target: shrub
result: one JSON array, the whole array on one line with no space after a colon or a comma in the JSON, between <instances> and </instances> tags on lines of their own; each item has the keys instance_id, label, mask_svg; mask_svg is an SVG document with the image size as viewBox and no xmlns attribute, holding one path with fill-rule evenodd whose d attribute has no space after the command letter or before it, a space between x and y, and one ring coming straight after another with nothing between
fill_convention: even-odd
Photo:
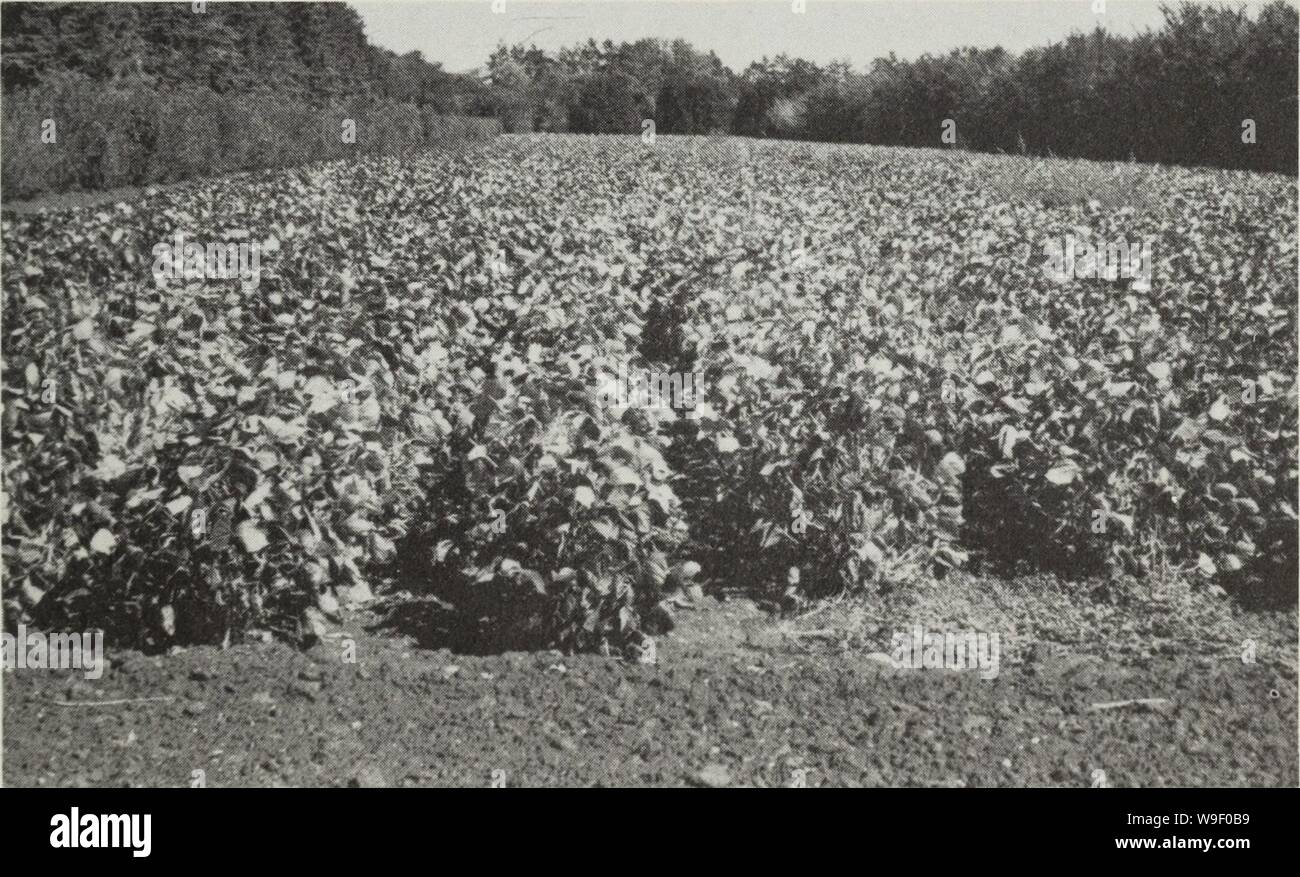
<instances>
[{"instance_id":1,"label":"shrub","mask_svg":"<svg viewBox=\"0 0 1300 877\"><path fill-rule=\"evenodd\" d=\"M161 90L139 86L120 86L74 79L6 95L3 110L3 197L10 200L75 189L100 189L174 182L236 171L258 171L362 154L406 154L425 147L448 147L493 137L501 129L496 120L438 115L426 107L352 98L317 106L291 98L259 94L220 94L203 88L179 87ZM346 118L356 122L356 144L342 141L342 123ZM56 143L42 143L42 122L49 118L55 122Z\"/></svg>"}]
</instances>

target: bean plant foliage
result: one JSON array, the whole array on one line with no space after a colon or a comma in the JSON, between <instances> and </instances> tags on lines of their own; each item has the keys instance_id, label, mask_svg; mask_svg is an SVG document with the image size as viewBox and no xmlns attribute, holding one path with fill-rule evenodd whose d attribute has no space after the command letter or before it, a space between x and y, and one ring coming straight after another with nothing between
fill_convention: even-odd
<instances>
[{"instance_id":1,"label":"bean plant foliage","mask_svg":"<svg viewBox=\"0 0 1300 877\"><path fill-rule=\"evenodd\" d=\"M1041 191L1053 178L1105 180L1109 165L1037 161L1035 189L1006 190L1028 159L774 142L510 136L466 152L364 158L152 191L133 203L4 217L4 566L6 622L103 628L146 647L228 639L251 627L297 637L314 612L390 590L431 594L490 645L595 649L635 641L675 590L697 583L825 594L901 586L969 562L1111 577L1169 572L1253 599L1293 589L1296 565L1295 186L1274 175L1155 169L1141 176L1146 196L1123 205ZM1047 277L1044 245L1067 236L1152 241L1151 278ZM190 241L257 244L259 278L156 279L152 248L181 234ZM646 370L697 376L692 405L649 406L610 399L610 375Z\"/></svg>"}]
</instances>

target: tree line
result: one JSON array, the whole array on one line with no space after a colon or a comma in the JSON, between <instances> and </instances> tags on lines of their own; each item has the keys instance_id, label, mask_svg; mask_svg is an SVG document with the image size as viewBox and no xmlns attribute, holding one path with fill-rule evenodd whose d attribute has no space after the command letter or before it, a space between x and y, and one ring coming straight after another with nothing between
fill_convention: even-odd
<instances>
[{"instance_id":1,"label":"tree line","mask_svg":"<svg viewBox=\"0 0 1300 877\"><path fill-rule=\"evenodd\" d=\"M211 3L198 13L191 4L3 4L3 83L6 96L56 84L91 82L158 90L195 88L226 95L264 92L314 105L359 100L411 105L425 112L496 117L508 132L640 133L650 119L659 134L715 133L902 146L952 146L987 151L1296 172L1297 116L1297 10L1282 0L1252 10L1189 3L1165 7L1162 26L1126 37L1099 28L1015 55L1000 48L961 48L908 61L891 54L858 71L846 62L820 64L783 55L754 62L739 73L684 40L590 41L551 54L532 46L499 46L479 71L455 74L413 52L401 55L369 44L359 14L342 3Z\"/></svg>"},{"instance_id":2,"label":"tree line","mask_svg":"<svg viewBox=\"0 0 1300 877\"><path fill-rule=\"evenodd\" d=\"M699 52L684 40L589 43L550 55L534 47L499 47L484 70L494 111L509 131L637 132L651 118L658 133L690 134L711 133L909 146L957 145L975 150L1296 172L1297 120L1297 10L1277 0L1249 15L1244 9L1188 4L1164 6L1162 27L1128 37L1097 29L1015 55L1001 48L962 48L909 61L890 55L859 71L842 61L823 65L784 55L758 60L736 75L712 53Z\"/></svg>"},{"instance_id":3,"label":"tree line","mask_svg":"<svg viewBox=\"0 0 1300 877\"><path fill-rule=\"evenodd\" d=\"M0 62L5 93L70 82L108 82L120 87L203 88L218 94L266 93L318 102L346 98L369 97L429 107L448 114L484 115L490 112L484 84L475 77L452 74L414 52L402 56L368 43L360 16L344 3L204 3L200 12L193 3L14 3L3 4Z\"/></svg>"},{"instance_id":4,"label":"tree line","mask_svg":"<svg viewBox=\"0 0 1300 877\"><path fill-rule=\"evenodd\" d=\"M6 3L0 6L0 63L4 92L1 160L4 199L22 199L50 192L112 189L295 165L365 153L404 153L435 146L450 146L494 136L501 126L491 116L487 86L476 77L452 75L414 53L401 56L369 44L357 12L341 3L212 3L199 6L188 3Z\"/></svg>"}]
</instances>

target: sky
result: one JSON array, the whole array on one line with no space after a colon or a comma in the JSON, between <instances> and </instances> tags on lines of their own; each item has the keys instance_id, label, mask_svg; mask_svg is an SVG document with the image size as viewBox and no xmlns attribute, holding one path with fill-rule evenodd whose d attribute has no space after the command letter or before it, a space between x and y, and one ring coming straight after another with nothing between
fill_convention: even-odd
<instances>
[{"instance_id":1,"label":"sky","mask_svg":"<svg viewBox=\"0 0 1300 877\"><path fill-rule=\"evenodd\" d=\"M905 59L967 45L986 47L1000 45L1013 52L1063 39L1073 31L1088 31L1099 23L1115 34L1128 34L1159 26L1162 20L1157 0L1105 0L1103 14L1093 12L1094 0L806 0L803 15L792 11L793 0L593 0L589 2L498 0L499 13L491 0L363 0L351 4L361 15L371 42L400 53L418 49L428 61L441 62L448 71L463 72L483 65L498 43L533 43L549 52L591 39L620 42L649 37L686 39L699 49L716 51L723 62L737 72L761 57L783 53L821 63L847 59L856 70L868 67L873 59L892 52Z\"/></svg>"}]
</instances>

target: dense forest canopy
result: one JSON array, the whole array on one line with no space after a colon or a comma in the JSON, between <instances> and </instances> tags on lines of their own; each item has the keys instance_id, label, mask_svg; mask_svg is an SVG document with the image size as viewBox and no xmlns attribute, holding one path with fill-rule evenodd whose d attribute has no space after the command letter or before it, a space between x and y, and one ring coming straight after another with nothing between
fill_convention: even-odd
<instances>
[{"instance_id":1,"label":"dense forest canopy","mask_svg":"<svg viewBox=\"0 0 1300 877\"><path fill-rule=\"evenodd\" d=\"M134 85L207 87L218 93L262 91L320 100L342 97L373 96L426 106L448 113L488 113L484 86L476 77L450 74L415 51L401 56L368 43L359 14L343 3L213 3L196 13L191 3L6 3L3 7L3 84L5 92L81 78Z\"/></svg>"},{"instance_id":2,"label":"dense forest canopy","mask_svg":"<svg viewBox=\"0 0 1300 877\"><path fill-rule=\"evenodd\" d=\"M1280 0L1252 11L1195 4L1167 6L1163 28L1124 38L1098 28L1016 56L1000 48L961 48L908 61L890 55L859 71L842 61L823 65L782 55L753 62L739 74L684 41L590 42L549 55L533 47L499 47L485 68L494 110L508 130L566 130L591 133L640 131L642 119L653 118L660 133L720 133L890 145L939 146L945 119L954 121L955 144L979 150L1295 171L1297 100L1297 10ZM1248 119L1253 142L1242 141Z\"/></svg>"},{"instance_id":3,"label":"dense forest canopy","mask_svg":"<svg viewBox=\"0 0 1300 877\"><path fill-rule=\"evenodd\" d=\"M403 154L489 138L499 132L486 84L474 76L455 75L413 53L401 56L369 44L356 11L341 3L208 3L201 7L188 3L4 3L0 8L3 66L3 198L9 201L55 192L142 186L371 154Z\"/></svg>"},{"instance_id":4,"label":"dense forest canopy","mask_svg":"<svg viewBox=\"0 0 1300 877\"><path fill-rule=\"evenodd\" d=\"M508 131L639 133L650 118L659 133L717 133L910 146L954 145L980 150L1296 172L1297 10L1281 0L1250 10L1188 3L1166 7L1160 30L1122 37L1099 29L1016 55L996 48L961 48L908 61L890 55L859 71L842 61L823 65L783 55L756 61L739 73L684 40L592 41L550 54L532 46L500 46L474 75L452 74L414 52L401 56L369 44L357 12L343 4L211 3L199 14L188 4L5 4L3 8L3 81L6 92L73 77L166 85L198 85L220 93L263 90L323 101L343 96L382 98L457 114L496 115ZM946 120L951 120L952 141L940 141Z\"/></svg>"}]
</instances>

